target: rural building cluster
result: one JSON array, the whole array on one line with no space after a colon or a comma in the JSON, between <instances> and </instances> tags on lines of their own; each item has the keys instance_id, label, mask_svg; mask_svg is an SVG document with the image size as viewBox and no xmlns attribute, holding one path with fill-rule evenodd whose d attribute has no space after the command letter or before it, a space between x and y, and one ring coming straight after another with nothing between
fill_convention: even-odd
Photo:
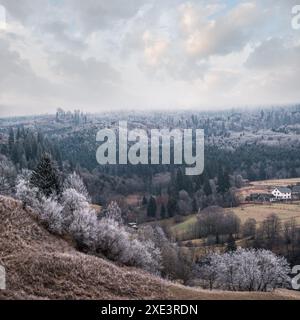
<instances>
[{"instance_id":1,"label":"rural building cluster","mask_svg":"<svg viewBox=\"0 0 300 320\"><path fill-rule=\"evenodd\" d=\"M269 193L254 193L247 197L246 200L248 202L271 202L300 200L300 185L295 185L297 186L287 187L276 187Z\"/></svg>"}]
</instances>

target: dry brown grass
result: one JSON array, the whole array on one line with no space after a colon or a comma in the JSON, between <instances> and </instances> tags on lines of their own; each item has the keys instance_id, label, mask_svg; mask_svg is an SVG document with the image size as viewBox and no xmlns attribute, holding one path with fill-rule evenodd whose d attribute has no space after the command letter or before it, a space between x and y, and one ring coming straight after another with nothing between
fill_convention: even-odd
<instances>
[{"instance_id":1,"label":"dry brown grass","mask_svg":"<svg viewBox=\"0 0 300 320\"><path fill-rule=\"evenodd\" d=\"M255 204L240 205L239 207L227 209L225 210L231 211L238 215L243 224L248 218L253 218L259 223L266 219L266 218L272 214L277 214L279 218L283 221L293 218L295 218L298 224L300 224L300 202L295 202L291 203L277 203Z\"/></svg>"},{"instance_id":2,"label":"dry brown grass","mask_svg":"<svg viewBox=\"0 0 300 320\"><path fill-rule=\"evenodd\" d=\"M291 178L289 179L280 179L266 180L251 182L252 185L257 186L280 186L295 185L299 183L300 183L300 178Z\"/></svg>"},{"instance_id":3,"label":"dry brown grass","mask_svg":"<svg viewBox=\"0 0 300 320\"><path fill-rule=\"evenodd\" d=\"M217 291L212 292L201 290L193 289L168 282L137 269L118 266L104 259L80 253L73 248L71 243L52 235L37 223L33 212L24 212L20 203L12 199L0 197L0 264L6 267L7 277L7 290L0 292L0 299L167 299L199 299L203 300L218 299L300 299L300 294L288 291L280 291L273 293L236 293Z\"/></svg>"},{"instance_id":4,"label":"dry brown grass","mask_svg":"<svg viewBox=\"0 0 300 320\"><path fill-rule=\"evenodd\" d=\"M100 258L84 254L75 250L71 244L49 233L37 223L33 215L22 210L21 204L11 199L0 198L0 263L5 266L7 274L7 291L0 291L0 298L16 298L25 299L29 298L50 299L163 299L168 297L168 290L161 285L161 280L142 271L133 268L121 267Z\"/></svg>"},{"instance_id":5,"label":"dry brown grass","mask_svg":"<svg viewBox=\"0 0 300 320\"><path fill-rule=\"evenodd\" d=\"M287 290L277 290L273 292L268 293L252 292L254 293L244 292L227 292L216 290L211 291L200 289L191 289L179 284L177 285L172 285L169 289L173 296L175 298L179 300L299 300L300 296L298 292Z\"/></svg>"},{"instance_id":6,"label":"dry brown grass","mask_svg":"<svg viewBox=\"0 0 300 320\"><path fill-rule=\"evenodd\" d=\"M141 204L143 196L140 194L132 194L128 196L125 199L127 205L134 206L139 206Z\"/></svg>"}]
</instances>

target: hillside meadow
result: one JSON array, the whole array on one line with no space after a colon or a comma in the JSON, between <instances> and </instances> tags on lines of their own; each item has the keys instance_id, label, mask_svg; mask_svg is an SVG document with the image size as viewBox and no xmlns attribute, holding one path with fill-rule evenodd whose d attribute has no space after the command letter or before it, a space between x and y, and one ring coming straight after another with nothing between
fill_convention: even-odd
<instances>
[{"instance_id":1,"label":"hillside meadow","mask_svg":"<svg viewBox=\"0 0 300 320\"><path fill-rule=\"evenodd\" d=\"M291 218L295 218L297 225L300 225L300 201L294 201L292 202L268 203L254 203L242 204L237 207L229 208L224 209L228 212L233 212L240 218L242 223L251 218L256 220L259 225L261 223L272 214L276 214L282 222ZM197 214L193 214L181 218L180 222L176 221L176 218L165 219L160 222L160 225L166 227L174 238L185 241L194 239L189 234L193 234L193 230L197 221ZM237 193L241 200L242 200L252 193L270 193L275 186L291 186L300 183L300 178L295 178L293 179L286 179L268 180L252 182L248 185L238 190Z\"/></svg>"},{"instance_id":2,"label":"hillside meadow","mask_svg":"<svg viewBox=\"0 0 300 320\"><path fill-rule=\"evenodd\" d=\"M174 299L203 300L300 300L300 296L298 292L287 290L278 290L268 293L231 292L215 290L211 291L188 287L159 278L139 269L121 266L113 263L103 258L88 255L76 251L69 239L60 238L51 234L39 224L33 211L23 211L21 203L10 198L0 197L0 244L1 248L0 263L6 268L7 276L7 290L0 290L0 299L15 299L19 300L40 299L68 300L73 299L123 299L170 300Z\"/></svg>"}]
</instances>

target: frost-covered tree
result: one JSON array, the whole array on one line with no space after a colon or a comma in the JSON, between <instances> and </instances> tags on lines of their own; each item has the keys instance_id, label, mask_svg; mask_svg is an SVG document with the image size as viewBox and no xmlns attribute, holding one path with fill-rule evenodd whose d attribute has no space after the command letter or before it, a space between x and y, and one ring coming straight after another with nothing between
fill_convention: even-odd
<instances>
[{"instance_id":1,"label":"frost-covered tree","mask_svg":"<svg viewBox=\"0 0 300 320\"><path fill-rule=\"evenodd\" d=\"M98 223L97 216L95 212L91 207L88 201L85 196L74 189L68 189L63 192L61 199L61 202L63 207L62 214L62 222L63 230L71 235L76 242L78 248L83 249L86 251L95 251L96 244L97 238L97 233Z\"/></svg>"},{"instance_id":2,"label":"frost-covered tree","mask_svg":"<svg viewBox=\"0 0 300 320\"><path fill-rule=\"evenodd\" d=\"M213 290L214 287L218 277L218 265L215 264L218 263L218 256L214 256L214 254L211 254L201 259L196 267L196 275L203 280L207 282L208 285L210 290Z\"/></svg>"},{"instance_id":3,"label":"frost-covered tree","mask_svg":"<svg viewBox=\"0 0 300 320\"><path fill-rule=\"evenodd\" d=\"M116 261L124 261L123 255L124 255L126 250L128 246L129 239L129 235L123 226L120 226L118 222L112 219L103 218L99 222L97 232L98 237L97 242L97 251L100 252L109 258Z\"/></svg>"},{"instance_id":4,"label":"frost-covered tree","mask_svg":"<svg viewBox=\"0 0 300 320\"><path fill-rule=\"evenodd\" d=\"M132 241L131 245L128 249L127 253L126 260L130 262L130 265L136 266L155 274L160 274L161 266L161 254L160 249L156 247L154 243L150 240L143 242L141 242L136 239Z\"/></svg>"},{"instance_id":5,"label":"frost-covered tree","mask_svg":"<svg viewBox=\"0 0 300 320\"><path fill-rule=\"evenodd\" d=\"M27 206L29 206L33 208L38 208L40 204L39 197L39 192L38 188L34 187L30 184L30 176L31 176L29 171L23 171L22 174L18 176L16 184L16 197L20 200L22 201L24 210Z\"/></svg>"},{"instance_id":6,"label":"frost-covered tree","mask_svg":"<svg viewBox=\"0 0 300 320\"><path fill-rule=\"evenodd\" d=\"M207 262L199 266L198 273L199 277L209 282L213 278L213 284L211 281L209 286L221 289L235 291L270 291L280 287L284 287L288 286L290 269L288 264L285 258L277 256L269 250L258 250L252 249L248 250L244 249L238 249L237 251L223 254L213 254L209 256Z\"/></svg>"},{"instance_id":7,"label":"frost-covered tree","mask_svg":"<svg viewBox=\"0 0 300 320\"><path fill-rule=\"evenodd\" d=\"M112 260L121 262L126 265L140 267L152 273L160 273L160 253L159 249L155 247L154 243L150 241L143 242L137 239L133 238L131 234L127 231L123 225L120 225L116 220L105 218L99 221L97 233L98 237L97 242L97 247L96 251L103 254Z\"/></svg>"},{"instance_id":8,"label":"frost-covered tree","mask_svg":"<svg viewBox=\"0 0 300 320\"><path fill-rule=\"evenodd\" d=\"M105 216L107 219L111 219L116 221L121 224L123 223L122 212L122 211L119 206L117 202L116 201L112 201L108 206L105 211Z\"/></svg>"},{"instance_id":9,"label":"frost-covered tree","mask_svg":"<svg viewBox=\"0 0 300 320\"><path fill-rule=\"evenodd\" d=\"M86 212L90 210L90 206L85 196L81 194L77 191L74 189L66 189L62 194L61 199L61 203L63 207L62 216L62 222L64 230L67 232L74 219L74 216L75 212Z\"/></svg>"},{"instance_id":10,"label":"frost-covered tree","mask_svg":"<svg viewBox=\"0 0 300 320\"><path fill-rule=\"evenodd\" d=\"M181 250L177 243L170 241L161 227L155 226L146 225L139 228L138 233L138 237L140 241L145 242L150 240L154 243L155 247L159 249L160 253L161 274L167 278L176 280L181 279L186 283L191 279L193 267L193 262L190 255L185 250Z\"/></svg>"},{"instance_id":11,"label":"frost-covered tree","mask_svg":"<svg viewBox=\"0 0 300 320\"><path fill-rule=\"evenodd\" d=\"M64 190L69 189L74 189L79 193L85 196L88 201L90 202L91 200L85 184L84 183L81 177L75 172L67 176L64 182L63 187Z\"/></svg>"},{"instance_id":12,"label":"frost-covered tree","mask_svg":"<svg viewBox=\"0 0 300 320\"><path fill-rule=\"evenodd\" d=\"M76 242L78 248L82 250L94 252L96 247L97 235L97 231L98 223L97 216L94 210L86 207L86 208L79 210L75 210L73 214L73 219L69 227L69 232L73 237Z\"/></svg>"},{"instance_id":13,"label":"frost-covered tree","mask_svg":"<svg viewBox=\"0 0 300 320\"><path fill-rule=\"evenodd\" d=\"M57 234L61 234L63 233L62 216L63 207L54 199L48 198L43 197L41 206L39 214L41 221L49 231Z\"/></svg>"},{"instance_id":14,"label":"frost-covered tree","mask_svg":"<svg viewBox=\"0 0 300 320\"><path fill-rule=\"evenodd\" d=\"M258 286L258 291L265 291L274 289L278 287L286 287L290 283L290 279L287 275L291 272L289 265L284 257L280 257L276 255L270 251L266 250L258 250L257 253L259 269L259 274L261 275L257 278Z\"/></svg>"}]
</instances>

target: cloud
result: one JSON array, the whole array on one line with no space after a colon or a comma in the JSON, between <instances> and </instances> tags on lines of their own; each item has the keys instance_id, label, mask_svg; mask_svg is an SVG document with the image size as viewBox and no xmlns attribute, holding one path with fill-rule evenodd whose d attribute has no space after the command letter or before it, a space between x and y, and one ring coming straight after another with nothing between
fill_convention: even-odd
<instances>
[{"instance_id":1,"label":"cloud","mask_svg":"<svg viewBox=\"0 0 300 320\"><path fill-rule=\"evenodd\" d=\"M35 74L31 67L29 62L21 57L18 52L11 50L8 42L4 40L0 39L0 70L1 75L0 80L0 96L12 94L23 96L35 96L42 95L49 83L47 80L40 77Z\"/></svg>"},{"instance_id":2,"label":"cloud","mask_svg":"<svg viewBox=\"0 0 300 320\"><path fill-rule=\"evenodd\" d=\"M43 110L53 110L61 105L67 105L71 107L79 106L83 108L87 103L91 109L98 110L104 104L120 103L124 95L120 91L118 87L121 82L120 74L108 64L97 60L93 58L82 59L75 55L65 53L53 54L49 56L49 64L52 74L47 77L41 74L37 74L32 68L30 62L22 57L18 52L11 49L8 41L0 38L0 105L2 105L0 114L4 115L15 110L19 110L19 114L35 113L39 113ZM118 98L112 98L119 94Z\"/></svg>"},{"instance_id":3,"label":"cloud","mask_svg":"<svg viewBox=\"0 0 300 320\"><path fill-rule=\"evenodd\" d=\"M7 107L0 109L1 114L6 113L26 110L51 111L57 107L79 107L91 111L116 108L175 108L205 106L230 106L256 104L269 104L300 100L300 86L297 77L299 73L299 33L291 28L291 8L296 2L292 0L248 0L242 1L220 0L207 1L203 0L110 0L0 0L7 12L7 27L4 32L0 30L0 105Z\"/></svg>"},{"instance_id":4,"label":"cloud","mask_svg":"<svg viewBox=\"0 0 300 320\"><path fill-rule=\"evenodd\" d=\"M256 30L257 24L262 22L261 12L254 3L247 2L239 5L223 16L215 19L210 17L208 14L208 9L193 8L190 4L182 8L182 17L181 22L184 27L186 34L185 48L187 53L193 56L204 58L213 55L227 54L231 52L241 50L248 41L252 39L252 35Z\"/></svg>"},{"instance_id":5,"label":"cloud","mask_svg":"<svg viewBox=\"0 0 300 320\"><path fill-rule=\"evenodd\" d=\"M155 66L159 65L161 60L166 52L168 48L168 41L162 38L156 38L148 31L147 31L143 34L144 50L145 57L146 63L150 66Z\"/></svg>"},{"instance_id":6,"label":"cloud","mask_svg":"<svg viewBox=\"0 0 300 320\"><path fill-rule=\"evenodd\" d=\"M85 42L81 37L74 35L70 29L69 25L64 21L60 20L61 21L53 21L45 22L45 23L41 25L41 31L44 35L47 34L54 39L48 38L47 37L47 41L51 42L51 40L53 40L57 42L59 46L62 46L63 48L67 48L73 51L77 50L81 51L87 48L87 46Z\"/></svg>"},{"instance_id":7,"label":"cloud","mask_svg":"<svg viewBox=\"0 0 300 320\"><path fill-rule=\"evenodd\" d=\"M31 17L38 12L39 12L43 15L48 5L48 1L46 0L24 0L20 1L16 0L1 0L0 2L6 9L9 14L24 23ZM40 10L43 9L45 10Z\"/></svg>"},{"instance_id":8,"label":"cloud","mask_svg":"<svg viewBox=\"0 0 300 320\"><path fill-rule=\"evenodd\" d=\"M123 5L117 0L109 0L111 1L101 0L96 1L94 0L88 0L84 1L76 0L66 0L67 6L70 11L75 12L75 16L76 14L80 20L83 27L88 31L93 30L97 30L102 27L107 27L114 23L118 20L123 19L128 19L132 17L137 11L140 7L140 0L129 0Z\"/></svg>"},{"instance_id":9,"label":"cloud","mask_svg":"<svg viewBox=\"0 0 300 320\"><path fill-rule=\"evenodd\" d=\"M253 93L256 90L256 94L264 100L267 101L270 96L279 103L290 103L300 101L300 87L298 79L300 72L300 44L289 41L285 41L282 38L274 37L260 43L251 54L245 63L245 66L253 76L255 79L255 84L251 85Z\"/></svg>"},{"instance_id":10,"label":"cloud","mask_svg":"<svg viewBox=\"0 0 300 320\"><path fill-rule=\"evenodd\" d=\"M91 58L83 59L75 55L63 53L59 53L51 57L51 62L53 66L59 73L62 77L71 79L72 80L83 80L88 83L93 83L98 84L103 82L108 83L119 82L121 77L119 73L115 70L107 63L99 61L95 58Z\"/></svg>"},{"instance_id":11,"label":"cloud","mask_svg":"<svg viewBox=\"0 0 300 320\"><path fill-rule=\"evenodd\" d=\"M260 70L266 70L273 71L281 69L289 69L297 74L300 68L300 45L295 44L285 43L284 39L275 37L267 40L259 44L254 51L249 57L246 63L246 66L251 69Z\"/></svg>"}]
</instances>

